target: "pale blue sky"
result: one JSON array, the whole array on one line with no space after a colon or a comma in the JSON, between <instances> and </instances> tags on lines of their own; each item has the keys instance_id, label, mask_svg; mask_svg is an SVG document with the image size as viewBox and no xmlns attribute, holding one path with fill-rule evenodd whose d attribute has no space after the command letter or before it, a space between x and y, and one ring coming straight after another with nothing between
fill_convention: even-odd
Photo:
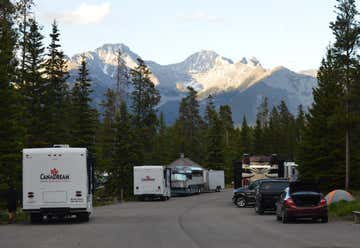
<instances>
[{"instance_id":1,"label":"pale blue sky","mask_svg":"<svg viewBox=\"0 0 360 248\"><path fill-rule=\"evenodd\" d=\"M47 37L50 30L50 25L54 17L58 19L61 32L61 43L66 54L71 56L76 53L93 50L105 43L123 43L127 45L144 59L150 59L162 64L178 62L195 52L203 49L212 50L235 61L245 56L256 56L265 67L269 68L279 65L283 65L295 71L318 67L327 46L332 38L328 23L335 18L334 10L335 0L78 0L36 0L36 14L44 28L43 32Z\"/></svg>"}]
</instances>

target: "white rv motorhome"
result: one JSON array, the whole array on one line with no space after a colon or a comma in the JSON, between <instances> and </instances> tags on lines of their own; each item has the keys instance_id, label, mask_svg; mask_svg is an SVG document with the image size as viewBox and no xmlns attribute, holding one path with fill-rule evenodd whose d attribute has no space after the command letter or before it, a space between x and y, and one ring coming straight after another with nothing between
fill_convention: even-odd
<instances>
[{"instance_id":1,"label":"white rv motorhome","mask_svg":"<svg viewBox=\"0 0 360 248\"><path fill-rule=\"evenodd\" d=\"M92 211L93 171L93 165L89 154L86 148L70 148L67 146L58 146L53 148L45 148L23 149L23 212L30 214L31 222L38 222L42 220L44 216L51 217L62 217L76 215L81 221L88 221Z\"/></svg>"},{"instance_id":2,"label":"white rv motorhome","mask_svg":"<svg viewBox=\"0 0 360 248\"><path fill-rule=\"evenodd\" d=\"M225 188L225 184L224 171L222 170L206 170L206 189L209 191L215 191L219 192Z\"/></svg>"},{"instance_id":3,"label":"white rv motorhome","mask_svg":"<svg viewBox=\"0 0 360 248\"><path fill-rule=\"evenodd\" d=\"M163 166L134 166L134 195L139 197L142 201L146 198L159 198L163 200L168 200L171 196L171 170Z\"/></svg>"}]
</instances>

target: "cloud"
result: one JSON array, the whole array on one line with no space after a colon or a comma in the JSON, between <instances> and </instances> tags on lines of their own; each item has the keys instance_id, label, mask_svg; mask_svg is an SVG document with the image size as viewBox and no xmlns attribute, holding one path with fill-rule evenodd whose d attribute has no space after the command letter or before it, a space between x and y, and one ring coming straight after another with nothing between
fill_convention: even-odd
<instances>
[{"instance_id":1,"label":"cloud","mask_svg":"<svg viewBox=\"0 0 360 248\"><path fill-rule=\"evenodd\" d=\"M224 20L223 18L218 16L212 15L209 14L201 11L197 12L196 12L189 14L178 14L177 17L178 20L188 22L207 22L216 23L223 22Z\"/></svg>"},{"instance_id":2,"label":"cloud","mask_svg":"<svg viewBox=\"0 0 360 248\"><path fill-rule=\"evenodd\" d=\"M63 22L67 23L78 24L96 24L101 23L104 19L104 18L110 14L111 10L110 3L90 4L86 3L82 3L78 8L72 11L68 11L61 13L55 14L56 19Z\"/></svg>"}]
</instances>

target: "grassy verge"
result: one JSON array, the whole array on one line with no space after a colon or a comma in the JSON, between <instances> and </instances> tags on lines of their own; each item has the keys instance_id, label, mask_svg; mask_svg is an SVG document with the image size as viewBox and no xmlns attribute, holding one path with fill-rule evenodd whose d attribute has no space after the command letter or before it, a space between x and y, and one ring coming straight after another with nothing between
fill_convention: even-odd
<instances>
[{"instance_id":1,"label":"grassy verge","mask_svg":"<svg viewBox=\"0 0 360 248\"><path fill-rule=\"evenodd\" d=\"M19 209L18 208L16 215L16 221L17 223L22 222L28 221L28 216ZM8 224L8 214L7 210L1 209L0 210L0 225L3 224Z\"/></svg>"}]
</instances>

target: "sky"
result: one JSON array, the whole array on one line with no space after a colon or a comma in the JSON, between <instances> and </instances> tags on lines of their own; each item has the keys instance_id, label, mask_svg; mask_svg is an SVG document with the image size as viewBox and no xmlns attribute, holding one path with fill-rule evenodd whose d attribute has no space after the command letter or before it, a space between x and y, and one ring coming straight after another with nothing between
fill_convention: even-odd
<instances>
[{"instance_id":1,"label":"sky","mask_svg":"<svg viewBox=\"0 0 360 248\"><path fill-rule=\"evenodd\" d=\"M282 65L295 71L318 68L327 47L333 38L328 24L335 19L334 7L336 0L35 0L36 6L34 10L36 17L43 27L43 34L48 37L53 20L57 19L61 34L61 44L63 49L68 56L83 52L92 50L106 43L124 43L134 52L146 60L152 60L161 64L167 64L180 62L193 53L202 50L212 50L223 56L236 61L244 57L255 56L266 69ZM356 5L360 7L360 0L358 0Z\"/></svg>"}]
</instances>

